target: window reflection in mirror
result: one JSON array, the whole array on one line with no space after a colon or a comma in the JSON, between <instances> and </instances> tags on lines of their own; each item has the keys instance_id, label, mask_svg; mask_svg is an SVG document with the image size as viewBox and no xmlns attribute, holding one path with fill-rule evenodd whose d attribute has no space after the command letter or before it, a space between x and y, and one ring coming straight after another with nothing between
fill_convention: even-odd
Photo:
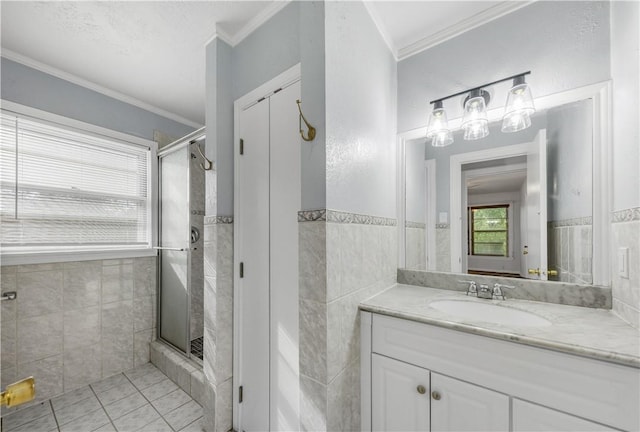
<instances>
[{"instance_id":1,"label":"window reflection in mirror","mask_svg":"<svg viewBox=\"0 0 640 432\"><path fill-rule=\"evenodd\" d=\"M462 131L454 131L454 144L434 149L424 138L405 141L405 267L416 270L451 271L451 229L460 229L462 251L461 256L463 272L528 278L537 278L529 273L530 264L527 259L533 243L540 240L532 237L528 221L531 217L531 187L531 162L526 155L489 160L462 165L460 216L459 227L452 226L450 194L450 164L451 156L534 142L540 131L546 131L546 191L546 211L542 223L546 223L546 249L547 268L558 272L558 276L550 276L549 280L588 284L592 282L593 249L592 236L592 181L593 103L591 98L559 106L534 114L531 128L515 133L501 133L499 122L491 124L489 137L475 141L464 141ZM435 171L435 176L429 176L429 167ZM500 211L502 215L491 214Z\"/></svg>"}]
</instances>

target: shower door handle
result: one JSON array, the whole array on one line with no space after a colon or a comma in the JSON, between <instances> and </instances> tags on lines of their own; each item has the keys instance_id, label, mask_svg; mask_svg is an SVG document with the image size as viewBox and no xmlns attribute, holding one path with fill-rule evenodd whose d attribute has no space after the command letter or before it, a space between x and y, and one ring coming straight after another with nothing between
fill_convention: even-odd
<instances>
[{"instance_id":1,"label":"shower door handle","mask_svg":"<svg viewBox=\"0 0 640 432\"><path fill-rule=\"evenodd\" d=\"M191 249L189 248L182 248L164 247L153 247L153 249L158 250L178 251L188 251Z\"/></svg>"}]
</instances>

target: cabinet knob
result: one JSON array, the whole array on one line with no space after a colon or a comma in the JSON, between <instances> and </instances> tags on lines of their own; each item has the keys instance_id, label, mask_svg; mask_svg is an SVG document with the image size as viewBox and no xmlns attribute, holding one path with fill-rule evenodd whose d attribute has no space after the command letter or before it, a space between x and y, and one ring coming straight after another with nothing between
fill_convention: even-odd
<instances>
[{"instance_id":1,"label":"cabinet knob","mask_svg":"<svg viewBox=\"0 0 640 432\"><path fill-rule=\"evenodd\" d=\"M435 391L434 390L431 394L432 398L435 400L440 400L441 398L441 396L439 392Z\"/></svg>"},{"instance_id":2,"label":"cabinet knob","mask_svg":"<svg viewBox=\"0 0 640 432\"><path fill-rule=\"evenodd\" d=\"M426 388L422 385L418 385L417 388L417 392L420 394L425 394L426 392Z\"/></svg>"}]
</instances>

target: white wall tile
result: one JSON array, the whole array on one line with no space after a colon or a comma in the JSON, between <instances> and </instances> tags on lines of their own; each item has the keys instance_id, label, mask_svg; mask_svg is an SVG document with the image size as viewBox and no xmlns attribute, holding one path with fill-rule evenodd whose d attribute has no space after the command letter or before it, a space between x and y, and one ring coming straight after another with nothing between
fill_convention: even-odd
<instances>
[{"instance_id":1,"label":"white wall tile","mask_svg":"<svg viewBox=\"0 0 640 432\"><path fill-rule=\"evenodd\" d=\"M89 345L99 345L101 338L102 331L101 324L101 308L97 306L64 312L64 320L63 324L64 330L64 351L76 352L80 348Z\"/></svg>"},{"instance_id":2,"label":"white wall tile","mask_svg":"<svg viewBox=\"0 0 640 432\"><path fill-rule=\"evenodd\" d=\"M124 300L133 299L133 263L117 265L104 265L102 269L102 304L107 303Z\"/></svg>"},{"instance_id":3,"label":"white wall tile","mask_svg":"<svg viewBox=\"0 0 640 432\"><path fill-rule=\"evenodd\" d=\"M92 261L87 264L81 263L65 263L64 276L64 286L63 290L64 306L64 310L74 310L99 305L101 301L101 279L102 269L101 262L96 262Z\"/></svg>"},{"instance_id":4,"label":"white wall tile","mask_svg":"<svg viewBox=\"0 0 640 432\"><path fill-rule=\"evenodd\" d=\"M60 270L17 273L17 289L18 297L16 298L18 319L33 317L54 313L62 310L63 274L64 273Z\"/></svg>"},{"instance_id":5,"label":"white wall tile","mask_svg":"<svg viewBox=\"0 0 640 432\"><path fill-rule=\"evenodd\" d=\"M62 312L40 316L17 321L17 344L18 342L17 357L18 365L52 356L58 354L62 354L63 346L63 316Z\"/></svg>"}]
</instances>

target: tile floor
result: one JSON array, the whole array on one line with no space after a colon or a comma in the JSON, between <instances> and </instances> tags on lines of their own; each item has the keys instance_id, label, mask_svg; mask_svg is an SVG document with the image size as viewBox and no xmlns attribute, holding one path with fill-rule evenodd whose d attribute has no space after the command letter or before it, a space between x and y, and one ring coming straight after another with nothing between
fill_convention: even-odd
<instances>
[{"instance_id":1,"label":"tile floor","mask_svg":"<svg viewBox=\"0 0 640 432\"><path fill-rule=\"evenodd\" d=\"M118 374L44 402L3 417L3 432L113 432L200 432L203 412L203 408L150 362L134 369Z\"/></svg>"}]
</instances>

